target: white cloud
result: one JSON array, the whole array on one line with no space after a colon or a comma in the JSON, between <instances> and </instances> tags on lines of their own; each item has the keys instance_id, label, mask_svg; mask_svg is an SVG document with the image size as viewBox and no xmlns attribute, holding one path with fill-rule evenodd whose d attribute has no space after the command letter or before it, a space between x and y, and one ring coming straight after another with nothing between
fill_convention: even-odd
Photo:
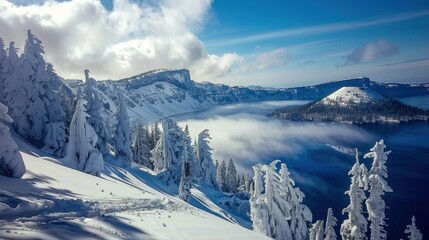
<instances>
[{"instance_id":1,"label":"white cloud","mask_svg":"<svg viewBox=\"0 0 429 240\"><path fill-rule=\"evenodd\" d=\"M363 45L353 50L350 54L346 56L346 60L345 65L351 64L355 64L367 62L374 60L388 57L393 55L398 52L398 47L391 43L385 40L377 40L379 41L374 41L366 43Z\"/></svg>"},{"instance_id":2,"label":"white cloud","mask_svg":"<svg viewBox=\"0 0 429 240\"><path fill-rule=\"evenodd\" d=\"M257 57L255 63L257 68L260 69L264 69L272 67L280 66L286 64L286 61L288 57L288 52L283 48L278 48L261 54Z\"/></svg>"},{"instance_id":3,"label":"white cloud","mask_svg":"<svg viewBox=\"0 0 429 240\"><path fill-rule=\"evenodd\" d=\"M82 78L82 69L89 68L94 76L99 79L110 78L114 79L128 76L156 68L189 68L195 80L212 80L228 73L236 62L240 61L241 57L234 53L229 53L219 56L208 53L203 44L196 35L203 27L212 2L211 0L167 0L140 4L130 0L113 0L114 7L112 11L106 10L98 0L75 0L63 2L49 0L35 4L16 5L11 2L0 0L0 22L1 36L7 41L15 41L22 46L25 40L27 29L32 29L33 33L42 40L47 54L46 59L55 65L56 70L63 76L69 78Z\"/></svg>"}]
</instances>

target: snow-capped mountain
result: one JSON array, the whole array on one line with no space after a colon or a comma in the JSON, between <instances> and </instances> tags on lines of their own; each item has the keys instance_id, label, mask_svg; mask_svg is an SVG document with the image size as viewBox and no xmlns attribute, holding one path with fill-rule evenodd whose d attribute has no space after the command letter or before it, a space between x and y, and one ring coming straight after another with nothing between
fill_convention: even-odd
<instances>
[{"instance_id":1,"label":"snow-capped mountain","mask_svg":"<svg viewBox=\"0 0 429 240\"><path fill-rule=\"evenodd\" d=\"M341 106L346 106L372 102L378 101L384 99L381 95L371 90L357 87L343 87L338 90L324 98L320 102L327 105L333 104L337 104Z\"/></svg>"},{"instance_id":2,"label":"snow-capped mountain","mask_svg":"<svg viewBox=\"0 0 429 240\"><path fill-rule=\"evenodd\" d=\"M343 87L319 101L314 101L302 106L291 108L280 109L269 115L278 118L288 120L330 121L354 123L383 122L397 122L415 120L425 120L429 119L429 111L406 105L394 99L385 97L368 88L352 87Z\"/></svg>"}]
</instances>

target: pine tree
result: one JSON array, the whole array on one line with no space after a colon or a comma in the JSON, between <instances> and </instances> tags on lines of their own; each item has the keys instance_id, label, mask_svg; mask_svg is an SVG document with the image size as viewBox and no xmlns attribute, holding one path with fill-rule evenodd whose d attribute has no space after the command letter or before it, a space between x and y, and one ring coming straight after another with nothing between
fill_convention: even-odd
<instances>
[{"instance_id":1,"label":"pine tree","mask_svg":"<svg viewBox=\"0 0 429 240\"><path fill-rule=\"evenodd\" d=\"M412 221L411 225L407 225L407 227L405 231L406 234L408 234L410 235L406 237L410 240L422 240L423 238L423 236L420 231L417 227L415 223L416 220L414 216L413 215L411 219Z\"/></svg>"},{"instance_id":2,"label":"pine tree","mask_svg":"<svg viewBox=\"0 0 429 240\"><path fill-rule=\"evenodd\" d=\"M155 172L168 183L172 183L179 184L181 176L183 162L186 156L191 167L191 171L190 175L193 176L191 162L195 162L193 159L193 150L190 144L191 140L172 118L165 118L161 120L162 130L158 141L154 149L151 150L151 159L153 162Z\"/></svg>"},{"instance_id":3,"label":"pine tree","mask_svg":"<svg viewBox=\"0 0 429 240\"><path fill-rule=\"evenodd\" d=\"M45 150L58 156L63 155L65 143L67 142L67 138L65 122L66 117L61 105L61 100L55 91L46 67L46 63L43 58L44 50L41 41L28 30L24 52L18 62L12 74L6 78L5 84L6 88L5 101L9 108L10 116L14 119L13 126L19 134L37 146L41 147ZM14 48L9 55L9 59L13 58Z\"/></svg>"},{"instance_id":4,"label":"pine tree","mask_svg":"<svg viewBox=\"0 0 429 240\"><path fill-rule=\"evenodd\" d=\"M190 168L190 173L192 181L194 181L197 175L197 168L198 168L197 164L197 160L195 159L194 150L192 144L192 140L190 136L189 131L188 125L185 126L184 134L185 138L184 141L186 156L186 158L189 164Z\"/></svg>"},{"instance_id":5,"label":"pine tree","mask_svg":"<svg viewBox=\"0 0 429 240\"><path fill-rule=\"evenodd\" d=\"M337 238L334 228L337 224L337 220L333 215L333 213L332 208L329 208L327 212L326 227L325 225L324 236L325 234L324 240L336 240Z\"/></svg>"},{"instance_id":6,"label":"pine tree","mask_svg":"<svg viewBox=\"0 0 429 240\"><path fill-rule=\"evenodd\" d=\"M192 182L191 177L190 163L189 162L187 158L187 153L185 154L185 158L182 165L182 170L180 182L179 187L179 198L186 202L188 202L191 194L190 191ZM186 150L186 144L185 147L185 152L187 152Z\"/></svg>"},{"instance_id":7,"label":"pine tree","mask_svg":"<svg viewBox=\"0 0 429 240\"><path fill-rule=\"evenodd\" d=\"M48 62L47 66L47 70L51 85L53 91L59 95L60 100L61 104L60 104L63 109L64 113L65 111L66 121L65 119L66 126L69 126L74 113L75 99L75 95L70 88L66 86L63 82L63 78L59 77L56 73L52 64ZM79 95L77 99L80 99Z\"/></svg>"},{"instance_id":8,"label":"pine tree","mask_svg":"<svg viewBox=\"0 0 429 240\"><path fill-rule=\"evenodd\" d=\"M271 231L267 206L261 197L264 191L262 164L258 164L252 167L254 171L254 190L252 195L249 201L250 203L250 215L252 222L252 226L254 231L262 233L268 236L272 236Z\"/></svg>"},{"instance_id":9,"label":"pine tree","mask_svg":"<svg viewBox=\"0 0 429 240\"><path fill-rule=\"evenodd\" d=\"M373 158L373 163L371 168L368 173L369 185L369 196L366 202L366 206L368 211L370 223L371 235L371 240L377 240L386 239L387 237L386 231L384 230L384 226L386 226L385 219L385 203L382 197L387 192L392 192L392 190L385 179L388 179L387 169L385 165L388 158L388 154L392 151L384 151L386 147L383 140L379 141L381 142L376 142L375 146L369 150L371 151L365 155L364 158Z\"/></svg>"},{"instance_id":10,"label":"pine tree","mask_svg":"<svg viewBox=\"0 0 429 240\"><path fill-rule=\"evenodd\" d=\"M126 105L122 91L118 91L118 108L115 114L117 121L114 140L115 149L117 158L121 161L121 165L125 167L130 167L132 158L131 143L131 136L129 119Z\"/></svg>"},{"instance_id":11,"label":"pine tree","mask_svg":"<svg viewBox=\"0 0 429 240\"><path fill-rule=\"evenodd\" d=\"M219 190L224 191L226 191L225 185L226 185L225 181L226 175L226 166L225 161L222 161L219 165L217 169L216 177L217 183L218 181Z\"/></svg>"},{"instance_id":12,"label":"pine tree","mask_svg":"<svg viewBox=\"0 0 429 240\"><path fill-rule=\"evenodd\" d=\"M280 160L275 160L269 165L257 165L252 168L255 170L254 183L255 189L249 201L251 206L251 218L253 222L253 226L254 230L265 234L276 239L296 239L303 240L307 238L308 230L307 223L311 221L312 216L307 206L302 204L304 195L299 189L294 187L294 181L290 178L288 170L285 164L281 164L280 172L276 172L276 165ZM263 178L266 181L263 183Z\"/></svg>"},{"instance_id":13,"label":"pine tree","mask_svg":"<svg viewBox=\"0 0 429 240\"><path fill-rule=\"evenodd\" d=\"M0 101L3 102L4 100L5 84L6 74L3 72L5 72L3 69L8 57L6 51L4 43L4 41L1 37L0 39Z\"/></svg>"},{"instance_id":14,"label":"pine tree","mask_svg":"<svg viewBox=\"0 0 429 240\"><path fill-rule=\"evenodd\" d=\"M147 136L147 132L145 128L141 123L142 122L138 122L138 123L135 130L135 135L134 140L132 146L132 150L134 159L132 160L137 163L147 167L151 169L153 169L153 165L151 161L150 160L150 150L148 145L149 145Z\"/></svg>"},{"instance_id":15,"label":"pine tree","mask_svg":"<svg viewBox=\"0 0 429 240\"><path fill-rule=\"evenodd\" d=\"M104 108L103 103L99 95L95 89L96 87L96 80L90 77L89 76L90 71L87 69L84 70L85 76L85 88L84 95L85 95L84 99L87 100L87 113L90 115L89 122L96 132L98 137L97 145L95 146L99 149L102 154L107 154L108 145L107 143L109 138L107 129L102 116L100 110ZM121 109L121 114L126 114L123 117L122 121L127 121L128 116L125 109Z\"/></svg>"},{"instance_id":16,"label":"pine tree","mask_svg":"<svg viewBox=\"0 0 429 240\"><path fill-rule=\"evenodd\" d=\"M345 192L349 197L350 203L342 212L343 214L347 213L348 217L341 225L341 236L343 240L358 240L366 238L367 226L367 222L366 218L362 215L362 203L366 198L364 190L368 189L367 188L367 175L366 177L367 170L364 164L359 165L359 160L358 151L356 148L356 161L352 168L348 173L351 177L351 184L349 190Z\"/></svg>"},{"instance_id":17,"label":"pine tree","mask_svg":"<svg viewBox=\"0 0 429 240\"><path fill-rule=\"evenodd\" d=\"M290 227L293 238L299 240L303 240L307 238L308 229L307 224L312 221L312 214L310 210L306 205L302 204L305 194L301 192L299 188L295 187L295 181L290 177L290 173L285 163L281 164L280 174L281 180L284 190L284 197L289 204L290 208Z\"/></svg>"},{"instance_id":18,"label":"pine tree","mask_svg":"<svg viewBox=\"0 0 429 240\"><path fill-rule=\"evenodd\" d=\"M226 168L225 179L225 188L227 192L235 193L237 192L238 184L237 173L236 168L232 159L230 159Z\"/></svg>"},{"instance_id":19,"label":"pine tree","mask_svg":"<svg viewBox=\"0 0 429 240\"><path fill-rule=\"evenodd\" d=\"M7 101L6 94L7 94L6 87L11 84L10 81L15 81L12 76L12 75L14 71L17 66L19 59L18 52L17 54L18 49L15 47L15 43L14 42L10 42L9 47L3 54L4 55L3 60L1 63L0 82L1 87L0 91L1 95L0 100L1 101L7 104L6 99ZM7 56L6 54L7 51Z\"/></svg>"},{"instance_id":20,"label":"pine tree","mask_svg":"<svg viewBox=\"0 0 429 240\"><path fill-rule=\"evenodd\" d=\"M95 175L99 175L103 168L103 159L101 153L95 147L97 140L97 136L94 130L88 122L89 115L86 112L85 105L87 100L79 99L76 108L70 127L70 137L67 145L66 156L63 158L63 162L70 167L81 171Z\"/></svg>"},{"instance_id":21,"label":"pine tree","mask_svg":"<svg viewBox=\"0 0 429 240\"><path fill-rule=\"evenodd\" d=\"M211 139L209 134L209 130L206 129L201 132L200 132L198 136L197 155L199 164L200 162L201 171L201 175L202 183L207 186L213 187L217 187L216 176L216 171L211 155L211 150L212 150L209 145L209 139Z\"/></svg>"},{"instance_id":22,"label":"pine tree","mask_svg":"<svg viewBox=\"0 0 429 240\"><path fill-rule=\"evenodd\" d=\"M250 192L252 188L252 180L249 175L250 174L246 174L245 177L245 192L251 193Z\"/></svg>"},{"instance_id":23,"label":"pine tree","mask_svg":"<svg viewBox=\"0 0 429 240\"><path fill-rule=\"evenodd\" d=\"M166 142L168 142L168 136L167 132L163 131L155 144L154 148L150 151L151 157L151 161L153 164L153 170L157 173L159 173L167 169L167 165L166 163L167 158L165 155L166 151L163 149L166 148ZM159 123L154 123L155 126ZM156 130L159 127L155 127Z\"/></svg>"},{"instance_id":24,"label":"pine tree","mask_svg":"<svg viewBox=\"0 0 429 240\"><path fill-rule=\"evenodd\" d=\"M18 149L18 147L15 141L11 136L8 127L4 124L13 120L7 114L8 110L6 106L0 103L0 150L1 148L0 155L0 175L7 176L5 177L21 178L24 174L26 170L21 154Z\"/></svg>"},{"instance_id":25,"label":"pine tree","mask_svg":"<svg viewBox=\"0 0 429 240\"><path fill-rule=\"evenodd\" d=\"M317 220L312 226L309 231L309 240L323 240L323 228L324 222L321 220Z\"/></svg>"}]
</instances>

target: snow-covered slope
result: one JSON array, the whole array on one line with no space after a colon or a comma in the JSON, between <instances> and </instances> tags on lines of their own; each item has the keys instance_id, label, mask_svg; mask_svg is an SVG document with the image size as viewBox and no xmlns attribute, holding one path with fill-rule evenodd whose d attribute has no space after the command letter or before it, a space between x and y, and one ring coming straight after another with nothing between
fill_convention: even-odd
<instances>
[{"instance_id":1,"label":"snow-covered slope","mask_svg":"<svg viewBox=\"0 0 429 240\"><path fill-rule=\"evenodd\" d=\"M376 93L371 90L357 87L343 87L338 90L324 98L320 102L327 105L332 104L338 104L341 106L347 106L357 104L373 102L378 101L384 99L380 94Z\"/></svg>"},{"instance_id":2,"label":"snow-covered slope","mask_svg":"<svg viewBox=\"0 0 429 240\"><path fill-rule=\"evenodd\" d=\"M166 186L151 174L150 170L134 168L126 169L117 167L106 163L100 178L65 167L56 159L42 157L38 156L39 151L16 137L23 156L27 171L21 180L0 176L0 239L268 239L266 237L243 227L225 210L221 208L204 193L223 195L215 190L209 191L194 189L190 205L175 197L175 190L170 186Z\"/></svg>"}]
</instances>

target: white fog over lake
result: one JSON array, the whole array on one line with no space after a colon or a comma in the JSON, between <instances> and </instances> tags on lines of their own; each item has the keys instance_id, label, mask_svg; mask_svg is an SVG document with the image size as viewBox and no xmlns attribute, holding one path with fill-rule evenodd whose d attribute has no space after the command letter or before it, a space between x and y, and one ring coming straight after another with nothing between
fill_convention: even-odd
<instances>
[{"instance_id":1,"label":"white fog over lake","mask_svg":"<svg viewBox=\"0 0 429 240\"><path fill-rule=\"evenodd\" d=\"M227 105L208 110L174 116L183 128L187 123L193 140L201 130L210 129L213 159L220 161L232 159L236 162L239 172L252 174L252 166L258 163L268 163L275 159L279 159L287 164L291 173L297 184L306 195L306 203L312 209L315 219L324 218L324 208L333 207L336 214L342 219L341 210L347 205L347 199L344 193L347 189L349 184L349 178L347 174L354 162L353 148L358 148L361 161L370 167L370 161L362 159L377 140L384 139L388 149L392 150L387 163L389 174L389 183L394 190L392 194L386 196L386 203L397 212L387 211L387 217L401 219L394 222L389 222L389 231L395 234L399 234L409 215L419 212L429 214L428 209L424 207L423 199L427 199L428 193L420 191L410 192L413 188L412 183L419 182L423 185L429 184L429 178L426 173L429 169L429 165L426 158L429 154L429 145L425 139L429 134L429 122L415 122L396 124L373 124L357 125L337 123L303 122L282 121L265 116L278 108L305 104L307 101L276 101L269 102ZM405 100L418 106L423 101L419 98Z\"/></svg>"}]
</instances>

